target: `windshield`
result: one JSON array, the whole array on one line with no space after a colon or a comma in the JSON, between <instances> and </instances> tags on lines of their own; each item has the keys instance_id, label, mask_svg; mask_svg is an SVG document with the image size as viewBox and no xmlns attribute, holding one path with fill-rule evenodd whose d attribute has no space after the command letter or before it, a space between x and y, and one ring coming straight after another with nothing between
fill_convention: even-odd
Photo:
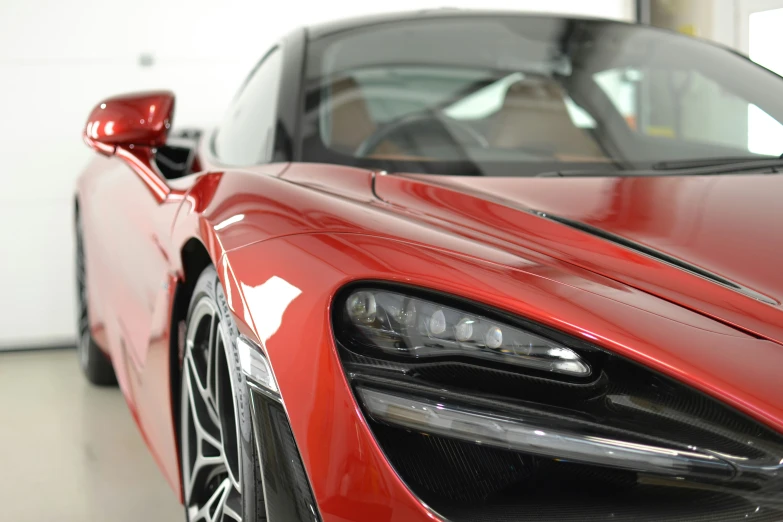
<instances>
[{"instance_id":1,"label":"windshield","mask_svg":"<svg viewBox=\"0 0 783 522\"><path fill-rule=\"evenodd\" d=\"M602 21L516 16L461 16L390 22L327 35L311 43L308 52L302 157L305 161L343 164L401 172L477 175L527 176L550 171L584 169L607 171L645 168L667 161L779 156L783 151L783 84L778 76L725 49L687 37L647 27Z\"/></svg>"}]
</instances>

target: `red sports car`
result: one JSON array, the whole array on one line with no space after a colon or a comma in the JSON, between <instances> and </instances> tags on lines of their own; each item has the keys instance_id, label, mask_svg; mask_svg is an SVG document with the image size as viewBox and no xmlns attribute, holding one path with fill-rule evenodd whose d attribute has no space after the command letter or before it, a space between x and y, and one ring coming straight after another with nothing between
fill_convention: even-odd
<instances>
[{"instance_id":1,"label":"red sports car","mask_svg":"<svg viewBox=\"0 0 783 522\"><path fill-rule=\"evenodd\" d=\"M171 131L174 95L164 91L109 97L93 110L83 135L98 154L79 179L75 200L80 314L79 358L87 379L97 384L119 383L137 424L190 521L298 521L363 522L582 520L685 521L783 520L783 160L783 79L727 49L655 28L599 20L446 10L330 23L293 31L267 52L245 82L216 131Z\"/></svg>"}]
</instances>

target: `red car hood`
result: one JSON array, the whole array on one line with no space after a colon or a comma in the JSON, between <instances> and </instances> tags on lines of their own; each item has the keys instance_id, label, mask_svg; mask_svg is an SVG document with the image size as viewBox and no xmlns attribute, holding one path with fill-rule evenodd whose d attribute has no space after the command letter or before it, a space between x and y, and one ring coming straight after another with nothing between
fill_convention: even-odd
<instances>
[{"instance_id":1,"label":"red car hood","mask_svg":"<svg viewBox=\"0 0 783 522\"><path fill-rule=\"evenodd\" d=\"M678 177L546 178L486 178L414 175L378 176L375 189L379 198L412 211L524 248L530 248L672 301L756 335L783 343L783 200L783 175L734 175Z\"/></svg>"}]
</instances>

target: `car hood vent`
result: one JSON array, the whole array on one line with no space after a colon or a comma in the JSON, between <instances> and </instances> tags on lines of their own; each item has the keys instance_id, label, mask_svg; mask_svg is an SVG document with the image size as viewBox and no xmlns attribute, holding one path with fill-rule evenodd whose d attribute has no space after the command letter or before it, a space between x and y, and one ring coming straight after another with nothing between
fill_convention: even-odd
<instances>
[{"instance_id":1,"label":"car hood vent","mask_svg":"<svg viewBox=\"0 0 783 522\"><path fill-rule=\"evenodd\" d=\"M779 304L776 300L702 268L647 246L587 224L544 212L534 210L535 215L572 227L576 229L615 243L689 272L722 285L764 303L775 306Z\"/></svg>"}]
</instances>

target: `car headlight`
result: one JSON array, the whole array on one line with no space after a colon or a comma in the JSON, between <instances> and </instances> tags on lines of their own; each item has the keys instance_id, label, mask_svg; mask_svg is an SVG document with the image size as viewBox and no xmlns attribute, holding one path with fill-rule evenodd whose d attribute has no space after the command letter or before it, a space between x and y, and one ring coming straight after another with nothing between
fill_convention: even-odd
<instances>
[{"instance_id":1,"label":"car headlight","mask_svg":"<svg viewBox=\"0 0 783 522\"><path fill-rule=\"evenodd\" d=\"M379 354L411 359L428 359L450 357L477 358L500 364L512 365L577 377L590 377L592 368L575 351L558 343L526 331L455 308L396 292L377 289L358 289L349 294L344 303L345 317L355 329L344 331L344 336L350 336L349 344L377 350Z\"/></svg>"},{"instance_id":2,"label":"car headlight","mask_svg":"<svg viewBox=\"0 0 783 522\"><path fill-rule=\"evenodd\" d=\"M494 519L500 511L509 519L527 520L531 513L548 513L546 520L564 520L579 512L578 520L603 519L611 512L615 520L637 520L640 513L652 520L744 520L747 516L761 520L783 520L783 437L726 406L678 382L593 345L538 324L475 303L419 289L378 284L351 285L336 295L333 311L333 325L342 364L364 414L386 456L413 492L449 520Z\"/></svg>"}]
</instances>

